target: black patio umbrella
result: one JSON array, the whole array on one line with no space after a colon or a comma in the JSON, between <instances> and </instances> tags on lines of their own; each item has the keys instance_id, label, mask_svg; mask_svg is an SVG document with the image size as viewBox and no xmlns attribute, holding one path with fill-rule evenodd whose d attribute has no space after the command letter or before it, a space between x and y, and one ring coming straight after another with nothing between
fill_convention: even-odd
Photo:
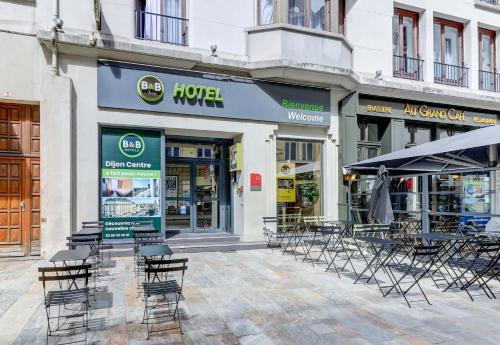
<instances>
[{"instance_id":1,"label":"black patio umbrella","mask_svg":"<svg viewBox=\"0 0 500 345\"><path fill-rule=\"evenodd\" d=\"M368 218L370 221L375 220L379 224L390 224L394 220L394 216L391 203L389 191L390 179L388 175L388 172L384 165L381 165L378 171L374 186L372 189Z\"/></svg>"}]
</instances>

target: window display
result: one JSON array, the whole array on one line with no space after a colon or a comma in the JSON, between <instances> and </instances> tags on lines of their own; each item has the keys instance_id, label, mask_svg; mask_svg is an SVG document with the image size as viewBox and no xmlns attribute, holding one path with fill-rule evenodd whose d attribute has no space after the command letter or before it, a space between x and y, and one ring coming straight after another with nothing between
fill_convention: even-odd
<instances>
[{"instance_id":1,"label":"window display","mask_svg":"<svg viewBox=\"0 0 500 345\"><path fill-rule=\"evenodd\" d=\"M284 219L288 215L313 216L318 216L322 215L321 202L321 143L305 141L287 140L279 140L277 143L277 212L278 216Z\"/></svg>"}]
</instances>

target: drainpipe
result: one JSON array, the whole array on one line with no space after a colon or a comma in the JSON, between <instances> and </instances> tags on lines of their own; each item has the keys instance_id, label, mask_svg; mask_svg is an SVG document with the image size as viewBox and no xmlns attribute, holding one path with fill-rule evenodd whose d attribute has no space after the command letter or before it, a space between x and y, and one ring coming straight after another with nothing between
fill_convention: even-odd
<instances>
[{"instance_id":1,"label":"drainpipe","mask_svg":"<svg viewBox=\"0 0 500 345\"><path fill-rule=\"evenodd\" d=\"M52 0L53 19L53 23L51 29L51 49L52 53L51 66L51 72L53 76L58 76L58 56L56 42L57 37L58 33L62 28L63 22L59 17L59 0Z\"/></svg>"}]
</instances>

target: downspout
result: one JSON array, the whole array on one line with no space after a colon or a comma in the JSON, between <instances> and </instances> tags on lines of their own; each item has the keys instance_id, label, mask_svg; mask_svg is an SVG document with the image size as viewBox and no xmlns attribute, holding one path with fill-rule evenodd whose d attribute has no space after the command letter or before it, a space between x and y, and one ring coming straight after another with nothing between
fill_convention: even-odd
<instances>
[{"instance_id":1,"label":"downspout","mask_svg":"<svg viewBox=\"0 0 500 345\"><path fill-rule=\"evenodd\" d=\"M53 76L58 76L58 55L56 43L58 32L62 29L63 21L59 17L59 0L52 0L53 19L53 23L51 29L51 49L52 53L51 66L51 72Z\"/></svg>"}]
</instances>

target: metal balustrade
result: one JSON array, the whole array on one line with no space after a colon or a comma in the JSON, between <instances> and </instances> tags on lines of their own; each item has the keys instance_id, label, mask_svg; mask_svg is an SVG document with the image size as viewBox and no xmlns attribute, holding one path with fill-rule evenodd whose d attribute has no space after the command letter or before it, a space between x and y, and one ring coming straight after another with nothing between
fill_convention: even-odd
<instances>
[{"instance_id":1,"label":"metal balustrade","mask_svg":"<svg viewBox=\"0 0 500 345\"><path fill-rule=\"evenodd\" d=\"M434 62L434 80L436 83L449 85L463 87L468 87L468 73L469 69L466 67L446 64Z\"/></svg>"},{"instance_id":2,"label":"metal balustrade","mask_svg":"<svg viewBox=\"0 0 500 345\"><path fill-rule=\"evenodd\" d=\"M167 43L183 45L187 45L187 29L188 19L154 13L138 10L135 11L136 29L136 38L146 40L157 41Z\"/></svg>"},{"instance_id":3,"label":"metal balustrade","mask_svg":"<svg viewBox=\"0 0 500 345\"><path fill-rule=\"evenodd\" d=\"M479 89L482 90L496 92L500 92L500 74L495 72L484 71L480 70L479 73Z\"/></svg>"},{"instance_id":4,"label":"metal balustrade","mask_svg":"<svg viewBox=\"0 0 500 345\"><path fill-rule=\"evenodd\" d=\"M393 55L393 76L395 77L414 80L423 80L423 60L415 58L411 58L406 56Z\"/></svg>"},{"instance_id":5,"label":"metal balustrade","mask_svg":"<svg viewBox=\"0 0 500 345\"><path fill-rule=\"evenodd\" d=\"M479 0L482 2L488 3L494 5L500 5L500 0Z\"/></svg>"}]
</instances>

